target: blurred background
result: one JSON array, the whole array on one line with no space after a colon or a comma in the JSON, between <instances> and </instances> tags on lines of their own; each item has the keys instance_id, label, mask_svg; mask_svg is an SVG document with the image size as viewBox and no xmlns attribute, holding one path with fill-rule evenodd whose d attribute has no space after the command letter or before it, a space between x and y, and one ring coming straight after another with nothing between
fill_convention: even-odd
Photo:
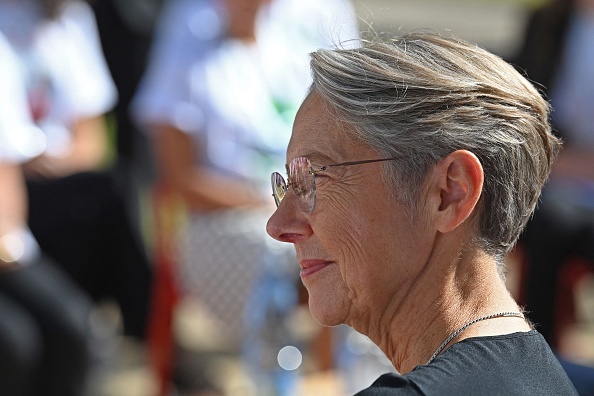
<instances>
[{"instance_id":1,"label":"blurred background","mask_svg":"<svg viewBox=\"0 0 594 396\"><path fill-rule=\"evenodd\" d=\"M0 367L15 367L14 376L0 377L0 383L36 381L36 363L16 365L9 357L24 356L60 366L75 358L65 353L17 351L7 345L30 345L38 332L42 344L50 342L55 305L73 314L63 321L87 349L85 359L78 350L72 381L69 394L91 396L310 395L342 396L352 394L370 385L377 376L392 369L382 353L364 337L346 327L322 328L311 318L290 249L275 245L264 233L264 221L272 210L268 182L270 171L282 169L292 119L308 84L307 53L337 40L346 42L368 32L401 34L414 29L434 29L478 44L520 67L555 103L584 102L584 112L594 114L594 55L589 51L577 63L590 62L579 86L593 88L583 97L571 92L546 91L548 87L571 86L568 51L555 47L584 37L585 48L594 48L594 34L582 36L566 26L583 15L593 15L591 1L529 0L306 0L257 0L100 0L80 2L0 0L0 64L13 87L0 94L0 153L0 188L24 188L24 194L0 209ZM508 287L568 367L594 369L594 120L583 130L559 118L555 125L568 144L569 160L563 159L536 217L508 259ZM47 266L61 279L47 287L48 297L30 296L38 281L10 279ZM17 207L24 213L11 229L6 213ZM4 175L3 165L20 179ZM590 32L594 31L594 17L590 17ZM550 34L537 35L540 27ZM318 37L322 25L326 37Z\"/></svg>"}]
</instances>

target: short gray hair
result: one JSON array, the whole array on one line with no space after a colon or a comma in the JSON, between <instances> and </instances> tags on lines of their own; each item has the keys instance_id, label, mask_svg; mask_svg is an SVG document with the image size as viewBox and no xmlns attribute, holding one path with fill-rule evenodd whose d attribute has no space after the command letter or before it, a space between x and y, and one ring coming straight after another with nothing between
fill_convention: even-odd
<instances>
[{"instance_id":1,"label":"short gray hair","mask_svg":"<svg viewBox=\"0 0 594 396\"><path fill-rule=\"evenodd\" d=\"M395 194L414 213L427 170L453 151L462 149L470 151L478 157L484 169L485 181L477 212L479 229L477 238L482 248L500 259L513 247L535 208L543 186L548 178L551 166L560 148L560 141L552 134L548 120L549 106L534 87L511 66L500 58L470 43L428 32L415 32L389 40L374 39L363 43L360 48L350 49L319 50L310 55L313 80L312 90L319 94L341 120L353 126L356 136L386 157L399 156L403 160L387 163L387 175L394 186Z\"/></svg>"}]
</instances>

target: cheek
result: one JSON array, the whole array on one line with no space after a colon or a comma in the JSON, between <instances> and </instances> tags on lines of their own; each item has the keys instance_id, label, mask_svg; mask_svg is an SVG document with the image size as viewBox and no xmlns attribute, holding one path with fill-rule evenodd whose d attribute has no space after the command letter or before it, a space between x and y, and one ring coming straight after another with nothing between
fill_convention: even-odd
<instances>
[{"instance_id":1,"label":"cheek","mask_svg":"<svg viewBox=\"0 0 594 396\"><path fill-rule=\"evenodd\" d=\"M346 251L350 251L354 255L363 255L368 248L369 243L380 242L391 222L391 218L394 214L393 208L389 207L384 199L380 202L376 200L371 186L365 190L359 186L366 185L362 180L355 180L355 183L335 183L320 196L320 215L325 217L321 223L327 225L324 230L319 230L332 236L344 246Z\"/></svg>"},{"instance_id":2,"label":"cheek","mask_svg":"<svg viewBox=\"0 0 594 396\"><path fill-rule=\"evenodd\" d=\"M315 209L319 211L319 221L315 223L320 224L314 232L331 253L335 255L333 258L339 261L351 260L358 257L361 258L365 253L364 247L366 243L365 239L367 234L366 229L371 226L369 216L361 212L361 202L358 202L358 195L350 190L337 185L335 188L327 189L319 201L320 205Z\"/></svg>"},{"instance_id":3,"label":"cheek","mask_svg":"<svg viewBox=\"0 0 594 396\"><path fill-rule=\"evenodd\" d=\"M388 213L380 213L373 208L373 202L357 200L357 195L343 191L341 194L335 194L325 199L323 203L324 207L319 213L319 227L314 229L314 233L327 251L339 264L342 278L350 289L356 289L355 285L372 282L376 277L381 277L382 266L391 254L391 250L395 248L394 241L386 230L385 220Z\"/></svg>"},{"instance_id":4,"label":"cheek","mask_svg":"<svg viewBox=\"0 0 594 396\"><path fill-rule=\"evenodd\" d=\"M314 230L327 252L338 262L342 278L349 290L351 299L358 300L380 300L385 293L392 293L405 286L408 280L414 278L416 272L420 268L424 236L418 221L411 225L407 212L399 204L376 200L367 193L363 199L355 194L350 194L343 191L341 195L333 195L324 200L324 210L320 210L320 227ZM375 295L381 291L381 296Z\"/></svg>"}]
</instances>

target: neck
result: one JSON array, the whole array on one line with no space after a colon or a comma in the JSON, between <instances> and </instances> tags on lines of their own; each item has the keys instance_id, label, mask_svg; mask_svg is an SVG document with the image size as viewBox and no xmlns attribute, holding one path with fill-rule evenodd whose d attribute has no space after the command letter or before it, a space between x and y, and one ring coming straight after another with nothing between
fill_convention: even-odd
<instances>
[{"instance_id":1,"label":"neck","mask_svg":"<svg viewBox=\"0 0 594 396\"><path fill-rule=\"evenodd\" d=\"M402 296L395 296L377 323L376 332L372 329L364 332L379 346L400 373L406 373L418 365L426 363L442 343L454 332L466 324L481 317L502 312L520 312L519 307L510 295L498 273L495 258L477 251L471 252L458 251L456 255L443 252L432 255L407 290L403 290ZM522 318L512 317L499 317L474 323L449 342L448 347L454 343L469 337L503 334L529 330L527 323ZM443 260L444 254L450 260ZM379 331L388 327L389 331ZM439 256L439 261L433 259Z\"/></svg>"}]
</instances>

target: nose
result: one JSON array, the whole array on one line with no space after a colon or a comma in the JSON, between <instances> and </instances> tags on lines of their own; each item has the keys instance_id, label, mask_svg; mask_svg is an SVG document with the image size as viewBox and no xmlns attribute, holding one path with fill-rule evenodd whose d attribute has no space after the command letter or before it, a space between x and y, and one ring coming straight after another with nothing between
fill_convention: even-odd
<instances>
[{"instance_id":1,"label":"nose","mask_svg":"<svg viewBox=\"0 0 594 396\"><path fill-rule=\"evenodd\" d=\"M281 242L296 243L300 240L309 237L313 232L306 215L298 206L297 197L293 194L287 194L279 206L269 219L266 228L268 234L273 238Z\"/></svg>"}]
</instances>

